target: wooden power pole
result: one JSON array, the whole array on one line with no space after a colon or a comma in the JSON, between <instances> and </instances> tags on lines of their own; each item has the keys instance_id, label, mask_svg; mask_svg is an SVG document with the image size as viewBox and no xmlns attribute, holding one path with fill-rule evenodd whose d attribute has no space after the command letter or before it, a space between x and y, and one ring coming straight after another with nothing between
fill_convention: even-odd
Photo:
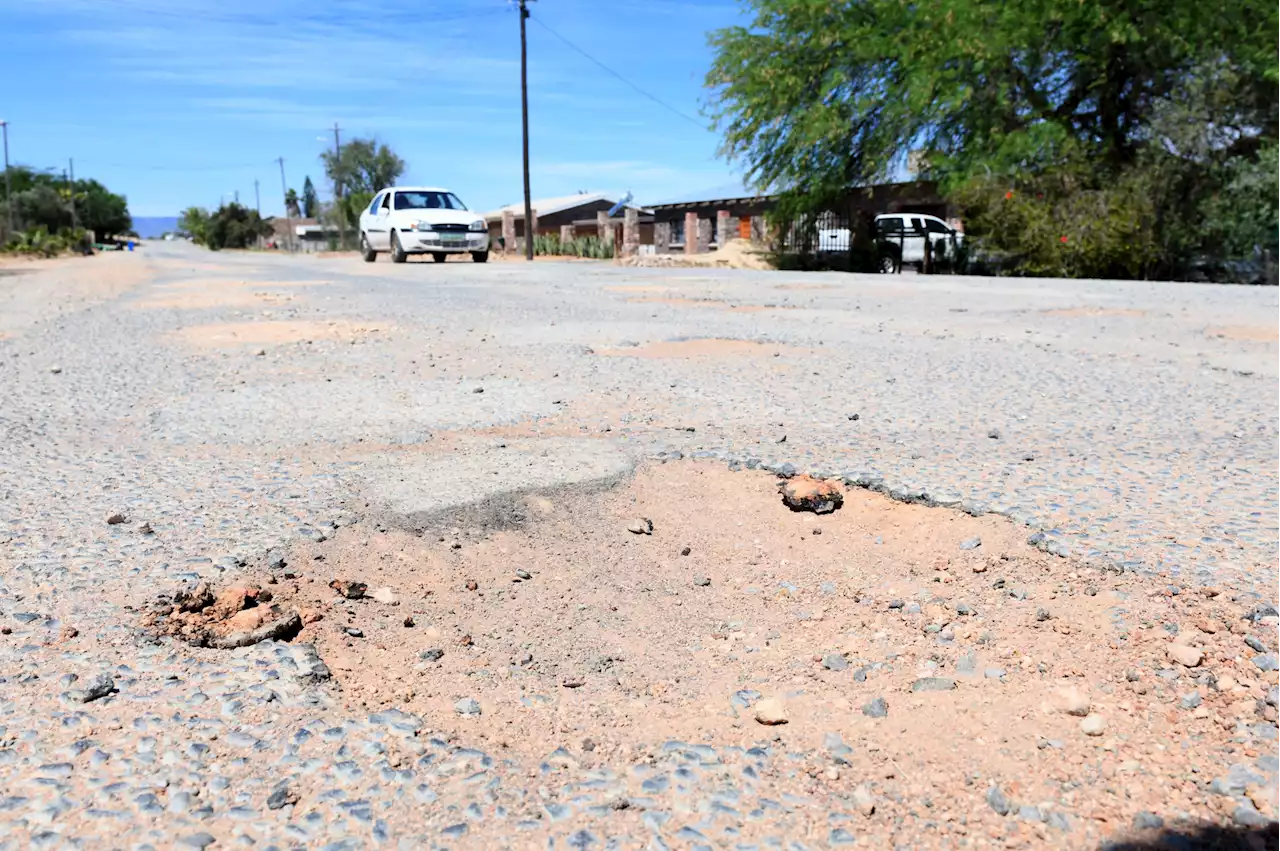
<instances>
[{"instance_id":1,"label":"wooden power pole","mask_svg":"<svg viewBox=\"0 0 1280 851\"><path fill-rule=\"evenodd\" d=\"M521 82L523 161L524 228L525 238L525 256L527 261L532 261L534 257L534 248L532 228L532 216L530 182L528 105L527 88L527 54L526 21L529 15L527 4L528 0L519 0L521 59Z\"/></svg>"}]
</instances>

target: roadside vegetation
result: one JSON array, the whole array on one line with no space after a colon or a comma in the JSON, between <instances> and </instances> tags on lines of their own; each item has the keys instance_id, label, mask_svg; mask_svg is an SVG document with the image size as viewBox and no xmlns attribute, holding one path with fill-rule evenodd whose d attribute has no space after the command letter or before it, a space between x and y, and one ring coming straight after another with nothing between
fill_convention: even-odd
<instances>
[{"instance_id":1,"label":"roadside vegetation","mask_svg":"<svg viewBox=\"0 0 1280 851\"><path fill-rule=\"evenodd\" d=\"M572 240L562 241L558 235L534 235L534 255L551 256L568 256L591 259L608 259L614 256L613 245L594 236L577 237Z\"/></svg>"},{"instance_id":2,"label":"roadside vegetation","mask_svg":"<svg viewBox=\"0 0 1280 851\"><path fill-rule=\"evenodd\" d=\"M910 5L891 0L815 3L805 0L749 0L750 25L713 32L708 109L723 137L722 154L743 164L754 184L783 193L775 217L784 223L845 205L849 187L904 179L909 151L915 177L933 180L965 217L971 267L1006 274L1255 281L1273 276L1277 245L1277 5L1253 0L1215 7L1212 14L1191 0L1157 0L1138 6L1118 0L1054 0L1033 6L962 0Z\"/></svg>"},{"instance_id":3,"label":"roadside vegetation","mask_svg":"<svg viewBox=\"0 0 1280 851\"><path fill-rule=\"evenodd\" d=\"M258 212L236 203L224 204L214 211L198 207L190 207L183 211L178 222L179 232L190 237L192 241L213 250L228 249L244 249L256 247L260 240L270 236L273 231L271 223L260 216Z\"/></svg>"},{"instance_id":4,"label":"roadside vegetation","mask_svg":"<svg viewBox=\"0 0 1280 851\"><path fill-rule=\"evenodd\" d=\"M92 249L91 238L99 243L118 236L126 236L132 234L132 222L125 197L111 192L96 179L67 180L61 174L20 165L9 167L9 182L12 188L11 194L0 201L0 251L31 256L49 257L73 251L88 252ZM13 231L9 231L10 216L13 222Z\"/></svg>"}]
</instances>

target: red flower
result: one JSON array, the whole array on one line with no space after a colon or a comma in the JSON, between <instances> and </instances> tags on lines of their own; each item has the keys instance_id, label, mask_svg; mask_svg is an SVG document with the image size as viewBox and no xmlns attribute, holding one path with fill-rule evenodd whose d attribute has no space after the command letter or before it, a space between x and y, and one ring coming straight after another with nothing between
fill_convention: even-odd
<instances>
[{"instance_id":1,"label":"red flower","mask_svg":"<svg viewBox=\"0 0 1280 851\"><path fill-rule=\"evenodd\" d=\"M1065 244L1068 242L1068 236L1064 235L1060 237L1060 243Z\"/></svg>"},{"instance_id":2,"label":"red flower","mask_svg":"<svg viewBox=\"0 0 1280 851\"><path fill-rule=\"evenodd\" d=\"M1009 200L1013 197L1013 193L1014 194L1012 190L1006 192L1005 196L1005 200Z\"/></svg>"}]
</instances>

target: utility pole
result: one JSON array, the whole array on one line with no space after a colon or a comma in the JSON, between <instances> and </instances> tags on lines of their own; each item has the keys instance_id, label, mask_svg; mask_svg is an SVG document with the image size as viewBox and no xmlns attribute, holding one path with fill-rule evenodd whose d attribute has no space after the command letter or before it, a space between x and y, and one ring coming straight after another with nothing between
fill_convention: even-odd
<instances>
[{"instance_id":1,"label":"utility pole","mask_svg":"<svg viewBox=\"0 0 1280 851\"><path fill-rule=\"evenodd\" d=\"M286 242L290 251L293 252L294 242L294 237L290 210L287 201L287 196L288 192L284 166L284 158L279 156L278 161L280 172L282 187L282 198L286 199L285 204L286 221L288 230Z\"/></svg>"},{"instance_id":2,"label":"utility pole","mask_svg":"<svg viewBox=\"0 0 1280 851\"><path fill-rule=\"evenodd\" d=\"M534 257L533 235L531 226L532 218L529 157L529 132L527 86L527 53L526 20L529 16L527 5L528 0L519 0L521 59L521 86L523 153L523 176L525 255L527 261L532 261Z\"/></svg>"},{"instance_id":3,"label":"utility pole","mask_svg":"<svg viewBox=\"0 0 1280 851\"><path fill-rule=\"evenodd\" d=\"M239 206L239 194L238 189L233 190L233 203Z\"/></svg>"},{"instance_id":4,"label":"utility pole","mask_svg":"<svg viewBox=\"0 0 1280 851\"><path fill-rule=\"evenodd\" d=\"M73 157L68 159L69 167L69 196L73 227L78 227L78 220L74 194L74 186L75 182Z\"/></svg>"},{"instance_id":5,"label":"utility pole","mask_svg":"<svg viewBox=\"0 0 1280 851\"><path fill-rule=\"evenodd\" d=\"M8 122L0 119L0 130L3 134L4 168L5 185L6 193L5 197L8 220L8 232L10 236L14 231L14 219L11 198L11 184L8 149L8 139L7 132Z\"/></svg>"},{"instance_id":6,"label":"utility pole","mask_svg":"<svg viewBox=\"0 0 1280 851\"><path fill-rule=\"evenodd\" d=\"M68 170L64 169L63 175L64 179L64 184L68 193L69 209L71 215L73 228L76 223L76 216L73 186L71 180L68 176ZM69 166L71 162L69 158Z\"/></svg>"},{"instance_id":7,"label":"utility pole","mask_svg":"<svg viewBox=\"0 0 1280 851\"><path fill-rule=\"evenodd\" d=\"M259 181L256 177L254 180L255 200L255 209L260 216L260 204Z\"/></svg>"},{"instance_id":8,"label":"utility pole","mask_svg":"<svg viewBox=\"0 0 1280 851\"><path fill-rule=\"evenodd\" d=\"M342 195L341 170L341 159L340 127L336 121L333 128L335 152L334 190L335 200L335 213L338 219L340 234L339 250L346 250L346 229L345 214L341 207Z\"/></svg>"}]
</instances>

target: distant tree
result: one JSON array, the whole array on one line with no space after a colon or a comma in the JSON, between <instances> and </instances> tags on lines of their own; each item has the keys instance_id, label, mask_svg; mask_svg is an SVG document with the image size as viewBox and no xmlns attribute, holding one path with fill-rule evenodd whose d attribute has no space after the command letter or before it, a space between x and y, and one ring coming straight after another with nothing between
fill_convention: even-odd
<instances>
[{"instance_id":1,"label":"distant tree","mask_svg":"<svg viewBox=\"0 0 1280 851\"><path fill-rule=\"evenodd\" d=\"M319 211L319 205L317 193L309 174L305 179L301 197L302 211L302 215L308 218L313 218L317 216Z\"/></svg>"},{"instance_id":2,"label":"distant tree","mask_svg":"<svg viewBox=\"0 0 1280 851\"><path fill-rule=\"evenodd\" d=\"M177 225L178 232L183 235L191 237L197 244L206 244L208 236L208 227L210 219L210 212L203 208L193 206L186 209L180 215Z\"/></svg>"},{"instance_id":3,"label":"distant tree","mask_svg":"<svg viewBox=\"0 0 1280 851\"><path fill-rule=\"evenodd\" d=\"M254 210L236 203L222 205L211 213L203 208L191 207L184 210L179 219L179 231L190 236L196 243L204 245L212 250L249 248L255 246L260 238L270 236L274 228Z\"/></svg>"},{"instance_id":4,"label":"distant tree","mask_svg":"<svg viewBox=\"0 0 1280 851\"><path fill-rule=\"evenodd\" d=\"M285 198L286 209L287 215L293 218L301 218L301 214L299 206L299 196L295 189L289 188L286 193Z\"/></svg>"},{"instance_id":5,"label":"distant tree","mask_svg":"<svg viewBox=\"0 0 1280 851\"><path fill-rule=\"evenodd\" d=\"M320 155L329 179L340 186L343 194L358 192L375 193L391 185L405 172L406 163L388 147L374 139L357 139L351 140L342 146L340 157L330 150Z\"/></svg>"}]
</instances>

